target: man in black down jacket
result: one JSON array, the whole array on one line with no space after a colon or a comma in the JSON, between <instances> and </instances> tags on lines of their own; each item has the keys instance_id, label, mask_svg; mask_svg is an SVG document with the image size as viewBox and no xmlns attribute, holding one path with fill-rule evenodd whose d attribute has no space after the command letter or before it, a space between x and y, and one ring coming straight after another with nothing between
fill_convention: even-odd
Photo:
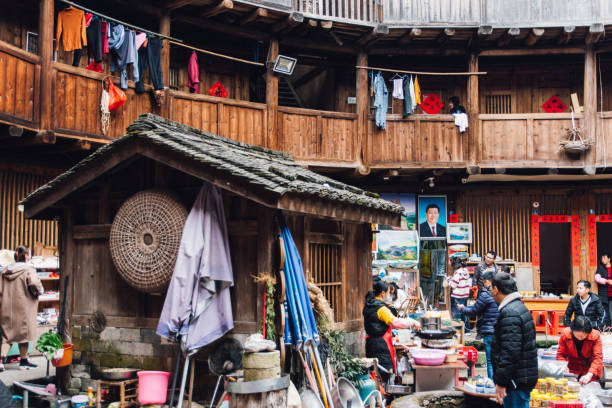
<instances>
[{"instance_id":1,"label":"man in black down jacket","mask_svg":"<svg viewBox=\"0 0 612 408\"><path fill-rule=\"evenodd\" d=\"M579 280L577 286L577 294L569 301L568 306L565 312L564 321L565 327L569 327L572 320L572 315L575 317L582 315L586 316L590 320L593 327L599 330L603 327L605 312L604 308L600 299L596 294L590 293L591 283L586 280Z\"/></svg>"},{"instance_id":2,"label":"man in black down jacket","mask_svg":"<svg viewBox=\"0 0 612 408\"><path fill-rule=\"evenodd\" d=\"M521 300L514 280L509 274L501 272L495 275L493 279L491 293L498 305L499 313L499 318L496 325L492 353L493 357L494 379L496 386L496 398L501 405L503 400L504 408L529 408L530 393L537 383L538 375L538 369L535 326L531 314Z\"/></svg>"},{"instance_id":3,"label":"man in black down jacket","mask_svg":"<svg viewBox=\"0 0 612 408\"><path fill-rule=\"evenodd\" d=\"M497 322L499 314L498 306L489 291L493 280L494 272L488 272L483 275L483 289L480 293L474 305L470 307L463 307L463 305L458 305L459 310L464 314L468 316L478 316L477 327L478 335L482 337L485 348L486 359L487 363L487 374L489 378L493 379L493 371L491 355L494 331L494 327Z\"/></svg>"}]
</instances>

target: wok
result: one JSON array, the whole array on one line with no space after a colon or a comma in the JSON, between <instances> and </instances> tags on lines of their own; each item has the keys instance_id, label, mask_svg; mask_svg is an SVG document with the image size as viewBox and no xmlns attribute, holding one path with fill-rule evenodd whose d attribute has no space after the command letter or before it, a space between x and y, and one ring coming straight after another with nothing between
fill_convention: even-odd
<instances>
[{"instance_id":1,"label":"wok","mask_svg":"<svg viewBox=\"0 0 612 408\"><path fill-rule=\"evenodd\" d=\"M437 340L446 339L451 339L455 334L454 330L448 329L437 329L435 330L421 330L416 333L420 338L425 339Z\"/></svg>"}]
</instances>

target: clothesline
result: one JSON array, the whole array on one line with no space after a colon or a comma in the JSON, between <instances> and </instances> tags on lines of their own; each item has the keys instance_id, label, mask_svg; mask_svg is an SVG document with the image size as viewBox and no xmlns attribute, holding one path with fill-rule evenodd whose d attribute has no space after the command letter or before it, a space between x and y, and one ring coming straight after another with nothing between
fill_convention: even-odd
<instances>
[{"instance_id":1,"label":"clothesline","mask_svg":"<svg viewBox=\"0 0 612 408\"><path fill-rule=\"evenodd\" d=\"M365 69L383 71L389 72L410 74L423 75L427 75L450 76L456 76L477 75L486 75L488 72L422 72L414 71L398 70L382 68L373 67L365 66L359 66L359 65L355 67L358 69Z\"/></svg>"},{"instance_id":2,"label":"clothesline","mask_svg":"<svg viewBox=\"0 0 612 408\"><path fill-rule=\"evenodd\" d=\"M151 35L182 43L182 40L178 39L148 30L142 28L105 15L96 11L90 9L68 0L59 0L72 6L82 10L103 18L106 20L111 21L124 26L129 27L134 29Z\"/></svg>"},{"instance_id":3,"label":"clothesline","mask_svg":"<svg viewBox=\"0 0 612 408\"><path fill-rule=\"evenodd\" d=\"M204 53L222 58L244 63L260 66L264 66L264 64L259 62L254 62L206 50L185 44L182 40L155 32L130 24L126 23L85 7L68 0L59 0L65 3L82 10L98 16L110 21L123 25L148 34L169 40L169 43Z\"/></svg>"},{"instance_id":4,"label":"clothesline","mask_svg":"<svg viewBox=\"0 0 612 408\"><path fill-rule=\"evenodd\" d=\"M264 63L250 61L234 57L229 56L211 51L206 50L192 46L182 43L177 43L173 40L169 40L169 43L200 52L219 57L248 64L260 66L264 66Z\"/></svg>"}]
</instances>

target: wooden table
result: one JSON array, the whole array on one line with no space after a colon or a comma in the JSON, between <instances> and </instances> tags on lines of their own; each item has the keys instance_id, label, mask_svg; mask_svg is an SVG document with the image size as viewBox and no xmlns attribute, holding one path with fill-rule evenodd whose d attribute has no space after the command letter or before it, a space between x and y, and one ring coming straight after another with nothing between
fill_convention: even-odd
<instances>
[{"instance_id":1,"label":"wooden table","mask_svg":"<svg viewBox=\"0 0 612 408\"><path fill-rule=\"evenodd\" d=\"M120 408L124 408L138 405L137 397L138 389L138 379L128 379L130 380L116 381L111 381L99 380L96 395L96 407L101 408L102 400L102 389L109 389L112 387L119 387Z\"/></svg>"},{"instance_id":2,"label":"wooden table","mask_svg":"<svg viewBox=\"0 0 612 408\"><path fill-rule=\"evenodd\" d=\"M453 390L458 383L459 369L467 368L467 365L461 360L451 363L444 363L443 365L435 366L429 366L413 364L412 367L415 371L415 392L441 390Z\"/></svg>"},{"instance_id":3,"label":"wooden table","mask_svg":"<svg viewBox=\"0 0 612 408\"><path fill-rule=\"evenodd\" d=\"M525 305L529 311L566 311L570 299L553 299L531 298L523 298L522 300Z\"/></svg>"}]
</instances>

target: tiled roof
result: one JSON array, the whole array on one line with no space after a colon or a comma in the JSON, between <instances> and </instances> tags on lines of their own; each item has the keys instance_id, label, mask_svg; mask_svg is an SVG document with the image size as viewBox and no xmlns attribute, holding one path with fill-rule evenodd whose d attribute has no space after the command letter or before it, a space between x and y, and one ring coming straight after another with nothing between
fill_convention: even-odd
<instances>
[{"instance_id":1,"label":"tiled roof","mask_svg":"<svg viewBox=\"0 0 612 408\"><path fill-rule=\"evenodd\" d=\"M129 140L138 138L181 154L188 158L207 164L214 168L231 174L256 187L262 188L281 196L288 193L293 193L316 196L326 200L349 203L400 215L404 211L401 206L382 199L376 194L342 183L314 172L297 164L289 154L232 140L162 118L152 114L142 114L127 130L127 134L102 147L67 171L28 195L21 203L25 205L62 182L88 164L111 154Z\"/></svg>"}]
</instances>

